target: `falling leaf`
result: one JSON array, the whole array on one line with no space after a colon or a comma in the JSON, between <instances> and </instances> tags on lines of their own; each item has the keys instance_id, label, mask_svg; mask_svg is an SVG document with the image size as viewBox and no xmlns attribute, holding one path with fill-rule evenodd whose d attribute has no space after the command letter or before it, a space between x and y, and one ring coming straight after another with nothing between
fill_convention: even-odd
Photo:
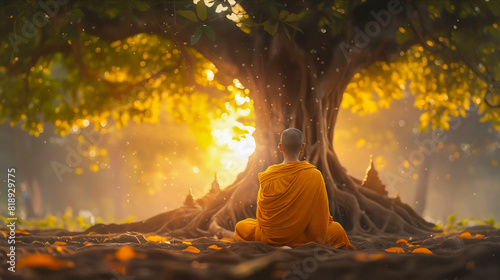
<instances>
[{"instance_id":1,"label":"falling leaf","mask_svg":"<svg viewBox=\"0 0 500 280\"><path fill-rule=\"evenodd\" d=\"M412 251L412 253L430 254L431 255L433 254L432 251L429 250L429 249L421 247L422 248L417 248Z\"/></svg>"},{"instance_id":2,"label":"falling leaf","mask_svg":"<svg viewBox=\"0 0 500 280\"><path fill-rule=\"evenodd\" d=\"M213 245L208 246L207 250L208 249L210 249L221 250L222 248L217 246L216 244Z\"/></svg>"},{"instance_id":3,"label":"falling leaf","mask_svg":"<svg viewBox=\"0 0 500 280\"><path fill-rule=\"evenodd\" d=\"M66 242L56 241L51 245L58 246L66 245L67 243Z\"/></svg>"},{"instance_id":4,"label":"falling leaf","mask_svg":"<svg viewBox=\"0 0 500 280\"><path fill-rule=\"evenodd\" d=\"M200 253L200 250L197 248L193 246L188 246L187 248L182 251L184 252L199 253Z\"/></svg>"},{"instance_id":5,"label":"falling leaf","mask_svg":"<svg viewBox=\"0 0 500 280\"><path fill-rule=\"evenodd\" d=\"M233 242L235 241L231 238L222 238L219 240L226 242Z\"/></svg>"},{"instance_id":6,"label":"falling leaf","mask_svg":"<svg viewBox=\"0 0 500 280\"><path fill-rule=\"evenodd\" d=\"M408 244L408 241L404 239L400 239L395 242L399 244L402 243Z\"/></svg>"},{"instance_id":7,"label":"falling leaf","mask_svg":"<svg viewBox=\"0 0 500 280\"><path fill-rule=\"evenodd\" d=\"M460 234L459 237L468 239L471 238L472 238L472 236L470 232L464 232Z\"/></svg>"},{"instance_id":8,"label":"falling leaf","mask_svg":"<svg viewBox=\"0 0 500 280\"><path fill-rule=\"evenodd\" d=\"M475 238L483 238L484 236L484 235L477 233L479 234L475 234Z\"/></svg>"},{"instance_id":9,"label":"falling leaf","mask_svg":"<svg viewBox=\"0 0 500 280\"><path fill-rule=\"evenodd\" d=\"M25 257L19 260L18 265L19 269L26 267L31 267L44 268L52 270L59 270L63 268L69 268L74 267L74 263L72 261L60 260L53 257L49 255L39 254L33 254Z\"/></svg>"},{"instance_id":10,"label":"falling leaf","mask_svg":"<svg viewBox=\"0 0 500 280\"><path fill-rule=\"evenodd\" d=\"M398 253L403 253L405 252L403 248L399 247L392 247L384 250L387 252Z\"/></svg>"}]
</instances>

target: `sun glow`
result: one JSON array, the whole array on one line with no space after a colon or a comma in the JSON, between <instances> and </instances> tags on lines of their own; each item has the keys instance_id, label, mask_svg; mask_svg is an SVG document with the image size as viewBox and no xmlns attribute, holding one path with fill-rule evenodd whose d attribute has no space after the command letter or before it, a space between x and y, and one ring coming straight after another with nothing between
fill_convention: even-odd
<instances>
[{"instance_id":1,"label":"sun glow","mask_svg":"<svg viewBox=\"0 0 500 280\"><path fill-rule=\"evenodd\" d=\"M256 146L256 142L252 135L255 129L251 124L243 124L253 118L252 109L252 105L253 101L248 97L249 92L237 79L233 79L233 84L226 88L233 93L234 102L225 102L226 113L222 113L221 118L212 121L212 128L211 133L213 140L212 152L220 159L220 169L218 173L222 186L230 184L240 172L244 170L248 161L248 157L254 153Z\"/></svg>"}]
</instances>

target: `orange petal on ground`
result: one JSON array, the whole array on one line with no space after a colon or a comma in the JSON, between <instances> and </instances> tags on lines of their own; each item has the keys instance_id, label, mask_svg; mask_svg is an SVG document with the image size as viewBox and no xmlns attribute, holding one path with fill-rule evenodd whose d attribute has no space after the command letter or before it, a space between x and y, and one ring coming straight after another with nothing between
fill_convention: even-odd
<instances>
[{"instance_id":1,"label":"orange petal on ground","mask_svg":"<svg viewBox=\"0 0 500 280\"><path fill-rule=\"evenodd\" d=\"M200 253L200 250L197 248L193 246L188 246L187 248L182 251L184 252L199 253Z\"/></svg>"},{"instance_id":2,"label":"orange petal on ground","mask_svg":"<svg viewBox=\"0 0 500 280\"><path fill-rule=\"evenodd\" d=\"M181 243L187 245L191 245L193 244L189 241L185 241Z\"/></svg>"},{"instance_id":3,"label":"orange petal on ground","mask_svg":"<svg viewBox=\"0 0 500 280\"><path fill-rule=\"evenodd\" d=\"M31 254L19 260L18 265L19 269L26 267L35 267L44 268L52 270L59 270L63 268L67 268L74 267L74 263L72 261L60 260L53 257L49 255L39 254Z\"/></svg>"},{"instance_id":4,"label":"orange petal on ground","mask_svg":"<svg viewBox=\"0 0 500 280\"><path fill-rule=\"evenodd\" d=\"M417 248L412 251L412 253L428 254L432 255L433 253L433 252L426 248L420 247L422 248Z\"/></svg>"},{"instance_id":5,"label":"orange petal on ground","mask_svg":"<svg viewBox=\"0 0 500 280\"><path fill-rule=\"evenodd\" d=\"M163 243L167 241L165 237L150 235L146 237L147 240L153 242L163 242Z\"/></svg>"},{"instance_id":6,"label":"orange petal on ground","mask_svg":"<svg viewBox=\"0 0 500 280\"><path fill-rule=\"evenodd\" d=\"M216 244L212 245L211 245L206 248L209 249L221 250L222 248L217 246Z\"/></svg>"},{"instance_id":7,"label":"orange petal on ground","mask_svg":"<svg viewBox=\"0 0 500 280\"><path fill-rule=\"evenodd\" d=\"M404 239L400 239L395 242L397 243L400 244L398 243L403 243L408 244L408 241Z\"/></svg>"},{"instance_id":8,"label":"orange petal on ground","mask_svg":"<svg viewBox=\"0 0 500 280\"><path fill-rule=\"evenodd\" d=\"M58 246L66 245L67 243L66 242L56 241L51 245Z\"/></svg>"},{"instance_id":9,"label":"orange petal on ground","mask_svg":"<svg viewBox=\"0 0 500 280\"><path fill-rule=\"evenodd\" d=\"M231 238L222 238L219 240L223 241L228 242L233 242L235 241Z\"/></svg>"},{"instance_id":10,"label":"orange petal on ground","mask_svg":"<svg viewBox=\"0 0 500 280\"><path fill-rule=\"evenodd\" d=\"M400 247L392 247L384 250L387 252L398 253L405 253L404 249Z\"/></svg>"},{"instance_id":11,"label":"orange petal on ground","mask_svg":"<svg viewBox=\"0 0 500 280\"><path fill-rule=\"evenodd\" d=\"M474 261L470 261L466 263L465 268L469 270L470 270L474 269L475 265L475 262Z\"/></svg>"},{"instance_id":12,"label":"orange petal on ground","mask_svg":"<svg viewBox=\"0 0 500 280\"><path fill-rule=\"evenodd\" d=\"M366 259L367 255L366 253L361 252L359 253L355 253L353 256L353 258L357 261L362 261Z\"/></svg>"},{"instance_id":13,"label":"orange petal on ground","mask_svg":"<svg viewBox=\"0 0 500 280\"><path fill-rule=\"evenodd\" d=\"M385 253L373 253L375 254L370 254L369 257L371 260L377 260L382 258L385 257Z\"/></svg>"},{"instance_id":14,"label":"orange petal on ground","mask_svg":"<svg viewBox=\"0 0 500 280\"><path fill-rule=\"evenodd\" d=\"M128 246L122 246L122 247L118 249L115 253L116 258L123 262L125 262L135 257L136 257L136 253L134 249L132 247Z\"/></svg>"},{"instance_id":15,"label":"orange petal on ground","mask_svg":"<svg viewBox=\"0 0 500 280\"><path fill-rule=\"evenodd\" d=\"M485 236L483 235L478 233L477 235L476 233L474 237L477 238L482 238Z\"/></svg>"},{"instance_id":16,"label":"orange petal on ground","mask_svg":"<svg viewBox=\"0 0 500 280\"><path fill-rule=\"evenodd\" d=\"M460 234L459 237L464 238L472 238L472 236L470 232L464 232Z\"/></svg>"}]
</instances>

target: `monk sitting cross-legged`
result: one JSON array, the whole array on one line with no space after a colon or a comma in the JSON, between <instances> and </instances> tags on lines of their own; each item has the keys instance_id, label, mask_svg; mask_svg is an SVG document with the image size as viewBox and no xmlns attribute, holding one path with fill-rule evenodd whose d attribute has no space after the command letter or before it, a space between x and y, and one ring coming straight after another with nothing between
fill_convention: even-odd
<instances>
[{"instance_id":1,"label":"monk sitting cross-legged","mask_svg":"<svg viewBox=\"0 0 500 280\"><path fill-rule=\"evenodd\" d=\"M260 187L257 200L257 219L248 218L237 223L235 229L235 241L258 241L277 246L296 246L312 242L337 248L350 249L356 249L350 243L343 227L332 219L329 213L329 204L324 180L320 171L314 166L306 161L299 161L298 156L304 149L303 135L299 129L290 128L283 131L281 135L281 142L278 147L285 157L283 163L270 166L266 171L259 174Z\"/></svg>"}]
</instances>

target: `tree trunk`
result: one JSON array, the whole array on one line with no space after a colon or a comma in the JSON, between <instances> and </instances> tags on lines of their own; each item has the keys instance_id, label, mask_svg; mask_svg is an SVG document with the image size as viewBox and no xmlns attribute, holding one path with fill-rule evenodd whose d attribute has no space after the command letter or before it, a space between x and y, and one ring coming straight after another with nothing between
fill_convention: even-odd
<instances>
[{"instance_id":1,"label":"tree trunk","mask_svg":"<svg viewBox=\"0 0 500 280\"><path fill-rule=\"evenodd\" d=\"M429 181L429 177L431 170L430 171L431 165L431 161L433 157L429 155L425 160L420 166L419 175L416 186L416 190L413 209L415 210L418 215L423 215L425 209L427 197Z\"/></svg>"},{"instance_id":2,"label":"tree trunk","mask_svg":"<svg viewBox=\"0 0 500 280\"><path fill-rule=\"evenodd\" d=\"M362 187L352 180L336 156L333 145L334 128L337 118L343 93L352 75L360 70L341 63L334 73L326 73L313 61L316 57L289 46L282 45L275 36L270 48L262 48L266 52L254 54L253 62L245 77L239 77L250 90L254 104L256 119L256 128L254 135L257 145L255 153L250 157L246 170L238 176L235 182L224 190L210 206L194 217L185 217L192 220L186 225L168 233L182 235L232 237L235 224L242 219L256 216L256 199L259 187L257 174L263 171L270 165L279 163L282 159L277 147L281 131L289 127L299 128L305 136L306 147L301 159L306 159L321 171L325 180L330 204L330 212L333 218L353 233L392 233L414 235L428 235L434 226L424 220L398 198L389 198ZM343 57L339 56L333 60L343 61Z\"/></svg>"},{"instance_id":3,"label":"tree trunk","mask_svg":"<svg viewBox=\"0 0 500 280\"><path fill-rule=\"evenodd\" d=\"M238 176L234 183L223 190L207 208L187 211L184 207L120 229L143 231L147 229L185 237L206 236L233 237L234 226L239 220L256 215L256 199L259 187L257 175L269 166L281 162L277 147L280 132L289 127L296 127L304 133L306 145L303 157L316 166L323 173L329 198L331 215L347 229L354 233L369 233L428 234L433 225L425 221L408 206L396 198L392 199L362 187L352 180L340 163L335 153L333 145L334 128L345 88L355 73L377 60L388 59L399 52L394 42L384 37L373 39L370 46L347 59L345 51L339 47L341 40L350 41L353 34L347 33L344 38L330 39L317 30L316 20L312 20L309 34L294 34L291 40L281 33L270 36L263 30L254 30L251 38L238 31L234 33L235 39L212 42L203 37L195 48L220 69L219 75L227 75L232 79L237 78L249 89L254 104L256 119L256 128L254 135L257 145L255 153L250 157L246 170ZM398 21L394 20L386 30L389 35L398 28ZM144 227L163 219L164 225ZM193 34L184 30L176 41L183 42L182 34ZM228 25L220 28L214 23L215 29L221 30ZM168 220L177 214L175 221Z\"/></svg>"}]
</instances>

